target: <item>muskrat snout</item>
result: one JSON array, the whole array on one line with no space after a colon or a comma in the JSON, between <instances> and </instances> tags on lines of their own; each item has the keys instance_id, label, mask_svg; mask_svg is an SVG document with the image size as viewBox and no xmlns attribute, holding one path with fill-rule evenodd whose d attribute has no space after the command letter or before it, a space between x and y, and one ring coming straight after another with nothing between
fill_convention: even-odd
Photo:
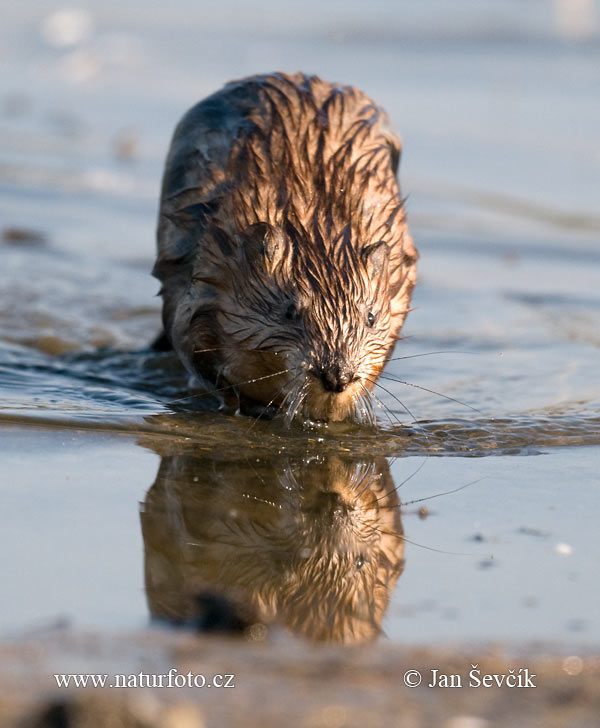
<instances>
[{"instance_id":1,"label":"muskrat snout","mask_svg":"<svg viewBox=\"0 0 600 728\"><path fill-rule=\"evenodd\" d=\"M312 511L327 527L331 527L349 520L354 509L350 504L345 501L341 494L335 491L322 491L318 496L314 504Z\"/></svg>"},{"instance_id":2,"label":"muskrat snout","mask_svg":"<svg viewBox=\"0 0 600 728\"><path fill-rule=\"evenodd\" d=\"M340 393L344 391L352 381L356 378L354 373L349 367L338 364L332 364L314 368L313 372L316 377L321 383L324 389L329 392Z\"/></svg>"}]
</instances>

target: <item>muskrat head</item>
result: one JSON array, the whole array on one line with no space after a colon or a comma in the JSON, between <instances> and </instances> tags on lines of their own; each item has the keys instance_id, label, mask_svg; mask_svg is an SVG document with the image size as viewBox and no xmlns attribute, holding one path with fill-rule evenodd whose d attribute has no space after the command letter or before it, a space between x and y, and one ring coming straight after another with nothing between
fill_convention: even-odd
<instances>
[{"instance_id":1,"label":"muskrat head","mask_svg":"<svg viewBox=\"0 0 600 728\"><path fill-rule=\"evenodd\" d=\"M311 235L287 222L283 228L256 222L239 236L236 258L230 259L230 285L221 291L217 315L224 353L223 376L245 396L267 406L280 406L290 419L298 415L317 420L340 420L348 417L371 418L370 392L389 355L395 339L391 326L389 283L389 247L384 241L357 244L349 225L334 241L326 242L317 234Z\"/></svg>"}]
</instances>

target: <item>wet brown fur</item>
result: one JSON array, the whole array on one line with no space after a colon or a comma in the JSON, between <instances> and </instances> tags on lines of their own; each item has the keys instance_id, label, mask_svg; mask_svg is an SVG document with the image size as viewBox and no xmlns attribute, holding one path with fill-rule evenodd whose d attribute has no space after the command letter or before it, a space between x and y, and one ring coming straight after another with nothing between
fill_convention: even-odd
<instances>
[{"instance_id":1,"label":"wet brown fur","mask_svg":"<svg viewBox=\"0 0 600 728\"><path fill-rule=\"evenodd\" d=\"M386 114L358 89L329 84L316 77L277 74L235 81L187 112L175 131L164 174L158 232L158 258L153 272L162 282L164 330L187 368L220 386L235 385L242 398L318 419L341 419L356 412L391 354L408 308L416 274L416 253L408 231L396 176L401 141L389 130ZM345 373L354 378L342 392L327 391L319 377L321 372Z\"/></svg>"}]
</instances>

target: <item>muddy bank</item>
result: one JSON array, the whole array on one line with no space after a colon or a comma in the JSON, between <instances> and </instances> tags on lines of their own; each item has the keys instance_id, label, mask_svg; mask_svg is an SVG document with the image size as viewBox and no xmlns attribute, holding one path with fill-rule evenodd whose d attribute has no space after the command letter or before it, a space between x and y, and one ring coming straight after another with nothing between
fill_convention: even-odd
<instances>
[{"instance_id":1,"label":"muddy bank","mask_svg":"<svg viewBox=\"0 0 600 728\"><path fill-rule=\"evenodd\" d=\"M250 633L247 639L208 637L162 630L137 632L126 636L78 632L60 628L0 645L0 723L7 727L81 728L102 725L127 728L135 726L186 728L243 726L247 727L312 726L318 727L371 726L482 728L489 726L596 726L600 707L600 660L590 655L566 655L537 648L507 653L494 648L407 649L386 644L360 649L329 647L315 648L281 638ZM66 671L108 674L108 682L122 679L137 686L162 674L165 688L57 688L54 674ZM203 675L209 683L217 675L231 675L232 688L165 687L170 669L174 680ZM509 676L512 669L524 687L499 687L485 674ZM410 688L404 683L418 680L417 671L422 675L421 686ZM454 684L455 688L429 687L432 682Z\"/></svg>"}]
</instances>

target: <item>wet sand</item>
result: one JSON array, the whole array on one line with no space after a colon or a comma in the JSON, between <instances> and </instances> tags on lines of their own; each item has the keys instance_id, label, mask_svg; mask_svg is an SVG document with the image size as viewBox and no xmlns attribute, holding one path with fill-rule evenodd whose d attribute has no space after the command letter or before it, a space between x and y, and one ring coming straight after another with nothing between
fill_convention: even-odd
<instances>
[{"instance_id":1,"label":"wet sand","mask_svg":"<svg viewBox=\"0 0 600 728\"><path fill-rule=\"evenodd\" d=\"M544 650L505 652L500 648L407 649L389 645L349 650L332 647L313 648L280 640L240 644L237 640L153 631L117 636L57 629L0 646L3 693L0 697L0 718L5 728L84 728L101 725L156 728L250 727L291 725L323 728L364 726L410 728L475 728L527 726L594 728L600 708L600 663L594 655L552 655ZM203 688L56 689L53 675L75 670L85 673L99 671L117 681L116 675L133 675L138 682L154 679L139 674L166 676L175 667L179 675L232 675L233 689ZM512 669L526 687L496 687L487 675L510 675ZM403 680L417 681L416 670L424 679L419 687L407 687Z\"/></svg>"}]
</instances>

